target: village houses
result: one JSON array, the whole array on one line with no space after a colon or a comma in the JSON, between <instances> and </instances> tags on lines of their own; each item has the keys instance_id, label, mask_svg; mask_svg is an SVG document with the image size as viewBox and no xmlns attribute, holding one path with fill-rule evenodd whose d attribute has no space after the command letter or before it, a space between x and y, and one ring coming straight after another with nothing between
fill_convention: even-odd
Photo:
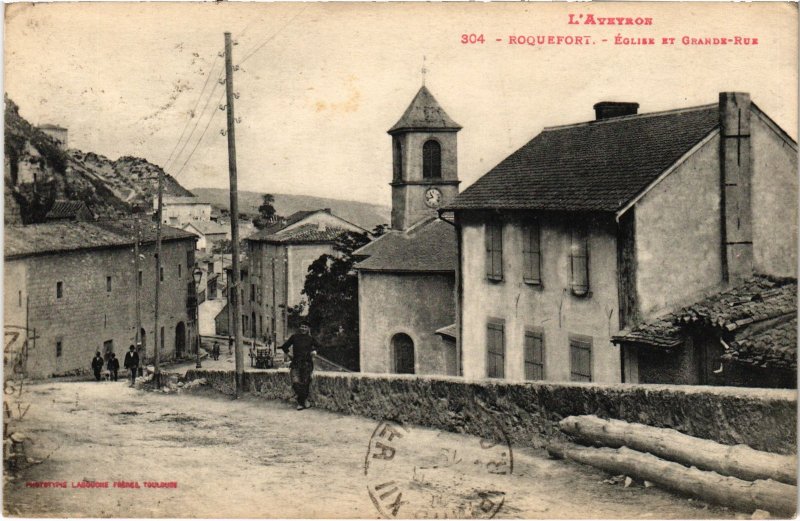
<instances>
[{"instance_id":1,"label":"village houses","mask_svg":"<svg viewBox=\"0 0 800 521\"><path fill-rule=\"evenodd\" d=\"M136 226L133 221L57 222L24 226L6 225L4 253L4 315L7 330L27 331L29 341L26 374L35 377L67 374L88 370L93 355L98 351L107 359L111 352L122 357L137 340L137 322L141 324L139 335L142 356L150 360L154 353L154 312L156 273L154 257L156 232L154 222L142 223L138 262L136 256ZM189 355L196 329L190 304L195 235L165 225L163 229L162 260L159 276L161 281L161 304L159 326L160 357L165 360Z\"/></svg>"},{"instance_id":2,"label":"village houses","mask_svg":"<svg viewBox=\"0 0 800 521\"><path fill-rule=\"evenodd\" d=\"M242 265L240 276L241 282L240 295L242 332L245 337L270 341L282 342L291 335L288 322L289 310L305 302L302 292L309 266L323 254L335 255L334 243L341 234L348 232L367 234L366 230L331 213L329 208L296 212L283 220L246 237L247 262ZM218 323L225 323L229 305L219 315Z\"/></svg>"},{"instance_id":3,"label":"village houses","mask_svg":"<svg viewBox=\"0 0 800 521\"><path fill-rule=\"evenodd\" d=\"M426 87L422 86L400 119L388 132L392 137L393 162L391 230L353 253L362 260L358 262L360 367L363 372L391 373L443 374L455 375L459 373L455 339L447 327L455 321L455 275L457 255L456 236L453 225L437 217L437 210L452 201L458 193L457 150L457 133L462 129L444 110Z\"/></svg>"},{"instance_id":4,"label":"village houses","mask_svg":"<svg viewBox=\"0 0 800 521\"><path fill-rule=\"evenodd\" d=\"M717 104L639 115L637 103L597 102L595 121L548 128L504 160L443 208L453 212L458 231L456 333L464 377L609 382L648 382L664 367L686 365L682 371L665 371L658 381L672 383L718 383L706 373L720 370L719 357L753 361L752 350L769 338L795 336L787 358L796 358L796 333L788 321L796 314L797 144L743 93L722 92ZM667 334L673 352L665 357L653 343L629 335L642 325L687 306L696 311L685 315L727 330L761 320L763 328L739 339L717 335L713 353L685 353L694 344L675 342L681 335ZM717 347L728 342L736 343L724 356ZM742 305L740 310L726 309L735 301ZM664 366L669 356L682 359ZM697 342L697 350L710 343Z\"/></svg>"}]
</instances>

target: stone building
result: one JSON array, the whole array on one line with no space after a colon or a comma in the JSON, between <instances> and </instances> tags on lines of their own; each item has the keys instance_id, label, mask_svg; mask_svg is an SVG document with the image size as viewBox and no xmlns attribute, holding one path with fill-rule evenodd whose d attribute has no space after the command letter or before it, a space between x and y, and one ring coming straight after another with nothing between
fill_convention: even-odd
<instances>
[{"instance_id":1,"label":"stone building","mask_svg":"<svg viewBox=\"0 0 800 521\"><path fill-rule=\"evenodd\" d=\"M222 241L230 238L230 227L219 224L213 221L201 221L197 220L185 224L180 228L197 236L197 249L201 252L212 252L215 244Z\"/></svg>"},{"instance_id":2,"label":"stone building","mask_svg":"<svg viewBox=\"0 0 800 521\"><path fill-rule=\"evenodd\" d=\"M454 344L448 336L437 336L437 331L455 322L455 301L456 235L453 225L437 217L437 210L452 201L458 193L457 150L457 134L461 127L450 118L427 88L422 86L400 119L388 132L392 137L393 161L391 230L354 253L363 259L356 266L359 276L360 371L459 375L458 358Z\"/></svg>"},{"instance_id":3,"label":"stone building","mask_svg":"<svg viewBox=\"0 0 800 521\"><path fill-rule=\"evenodd\" d=\"M797 148L796 143L743 93L720 93L718 104L640 115L636 103L601 102L595 105L596 121L547 128L460 194L448 209L453 211L460 235L457 333L465 377L620 382L638 382L639 347L618 348L612 341L638 325L738 283L756 273L782 277L796 277L797 249Z\"/></svg>"},{"instance_id":4,"label":"stone building","mask_svg":"<svg viewBox=\"0 0 800 521\"><path fill-rule=\"evenodd\" d=\"M30 376L43 377L87 370L94 352L99 351L106 356L112 351L121 357L136 340L137 304L141 318L141 339L147 359L154 355L155 225L149 222L142 231L138 271L134 249L136 239L134 222L125 221L99 221L95 222L58 222L25 226L6 226L4 256L4 313L6 325L26 329L30 340L26 371ZM194 333L192 310L187 309L194 262L194 235L165 226L163 230L159 345L162 360L188 355Z\"/></svg>"},{"instance_id":5,"label":"stone building","mask_svg":"<svg viewBox=\"0 0 800 521\"><path fill-rule=\"evenodd\" d=\"M62 150L66 150L68 147L68 129L54 124L44 124L36 127L41 131L52 138Z\"/></svg>"},{"instance_id":6,"label":"stone building","mask_svg":"<svg viewBox=\"0 0 800 521\"><path fill-rule=\"evenodd\" d=\"M304 302L302 292L309 266L323 254L336 255L333 244L341 234L348 232L367 234L366 230L331 213L329 208L317 210L296 212L283 221L259 231L246 238L248 260L246 274L243 270L241 293L241 323L244 336L252 338L277 340L282 343L291 333L288 327L288 310Z\"/></svg>"},{"instance_id":7,"label":"stone building","mask_svg":"<svg viewBox=\"0 0 800 521\"><path fill-rule=\"evenodd\" d=\"M171 226L180 227L188 223L211 220L211 204L203 201L197 197L181 196L162 196L162 223L167 224ZM157 212L158 202L157 197L154 197L153 204L153 210Z\"/></svg>"}]
</instances>

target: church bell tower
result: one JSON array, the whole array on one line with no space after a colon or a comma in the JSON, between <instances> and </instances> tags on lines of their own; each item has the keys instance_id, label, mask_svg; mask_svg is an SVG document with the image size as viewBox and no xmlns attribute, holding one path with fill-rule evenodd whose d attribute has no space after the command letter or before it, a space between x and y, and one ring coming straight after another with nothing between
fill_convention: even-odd
<instances>
[{"instance_id":1,"label":"church bell tower","mask_svg":"<svg viewBox=\"0 0 800 521\"><path fill-rule=\"evenodd\" d=\"M391 225L393 230L405 230L425 218L436 215L438 209L452 201L458 193L457 156L457 134L462 128L447 115L427 88L423 85L418 92L400 119L388 132L392 136L393 160L392 203Z\"/></svg>"}]
</instances>

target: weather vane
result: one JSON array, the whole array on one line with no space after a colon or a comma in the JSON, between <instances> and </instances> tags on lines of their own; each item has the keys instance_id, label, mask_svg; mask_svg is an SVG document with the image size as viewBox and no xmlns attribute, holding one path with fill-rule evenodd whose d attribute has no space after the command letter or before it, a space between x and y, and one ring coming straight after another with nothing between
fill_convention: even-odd
<instances>
[{"instance_id":1,"label":"weather vane","mask_svg":"<svg viewBox=\"0 0 800 521\"><path fill-rule=\"evenodd\" d=\"M426 72L427 74L428 70L425 65L426 61L426 56L423 56L423 65L421 70L422 76L422 84L424 87L426 78Z\"/></svg>"}]
</instances>

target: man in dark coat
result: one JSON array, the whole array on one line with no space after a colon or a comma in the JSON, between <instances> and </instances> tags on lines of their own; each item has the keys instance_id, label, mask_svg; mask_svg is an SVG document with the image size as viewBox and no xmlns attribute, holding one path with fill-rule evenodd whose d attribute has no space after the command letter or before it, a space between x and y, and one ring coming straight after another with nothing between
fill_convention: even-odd
<instances>
[{"instance_id":1,"label":"man in dark coat","mask_svg":"<svg viewBox=\"0 0 800 521\"><path fill-rule=\"evenodd\" d=\"M309 391L313 369L313 356L316 355L316 350L319 346L314 338L310 335L310 325L307 321L303 321L300 326L300 333L294 334L280 347L287 355L290 347L292 348L290 371L292 386L297 399L297 410L302 410L311 406L307 399Z\"/></svg>"},{"instance_id":2,"label":"man in dark coat","mask_svg":"<svg viewBox=\"0 0 800 521\"><path fill-rule=\"evenodd\" d=\"M104 363L104 361L100 354L100 352L98 351L92 361L91 365L96 381L100 381L101 377L101 373Z\"/></svg>"},{"instance_id":3,"label":"man in dark coat","mask_svg":"<svg viewBox=\"0 0 800 521\"><path fill-rule=\"evenodd\" d=\"M137 372L137 368L139 364L139 357L137 351L136 353L135 348L132 344L129 351L126 355L124 362L124 367L129 370L130 384L132 386L134 385Z\"/></svg>"},{"instance_id":4,"label":"man in dark coat","mask_svg":"<svg viewBox=\"0 0 800 521\"><path fill-rule=\"evenodd\" d=\"M107 363L107 369L109 370L112 381L117 381L118 379L119 362L114 353L111 353L109 359Z\"/></svg>"}]
</instances>

